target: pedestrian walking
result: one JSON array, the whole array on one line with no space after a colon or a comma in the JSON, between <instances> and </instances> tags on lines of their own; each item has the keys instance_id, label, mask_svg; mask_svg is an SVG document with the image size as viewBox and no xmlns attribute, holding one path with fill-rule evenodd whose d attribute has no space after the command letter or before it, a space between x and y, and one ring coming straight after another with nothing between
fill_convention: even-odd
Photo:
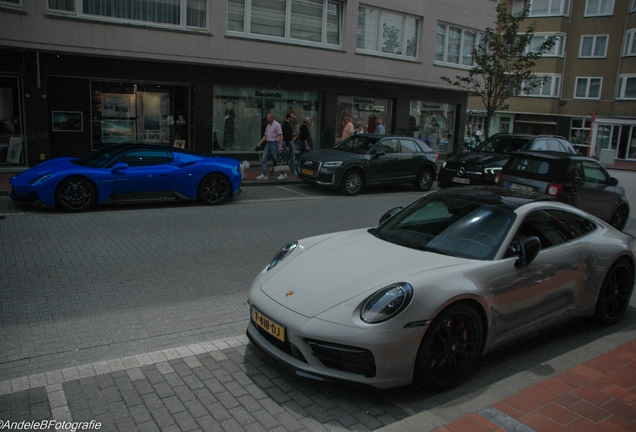
<instances>
[{"instance_id":1,"label":"pedestrian walking","mask_svg":"<svg viewBox=\"0 0 636 432\"><path fill-rule=\"evenodd\" d=\"M380 118L377 118L376 122L376 126L375 133L378 134L385 134L385 129Z\"/></svg>"},{"instance_id":2,"label":"pedestrian walking","mask_svg":"<svg viewBox=\"0 0 636 432\"><path fill-rule=\"evenodd\" d=\"M344 127L342 134L342 140L346 139L347 138L352 134L354 130L354 126L351 122L349 117L344 117L345 126Z\"/></svg>"},{"instance_id":3,"label":"pedestrian walking","mask_svg":"<svg viewBox=\"0 0 636 432\"><path fill-rule=\"evenodd\" d=\"M305 117L299 131L299 161L305 153L311 152L310 143L310 129L309 131L310 117Z\"/></svg>"},{"instance_id":4,"label":"pedestrian walking","mask_svg":"<svg viewBox=\"0 0 636 432\"><path fill-rule=\"evenodd\" d=\"M362 121L358 121L357 123L356 121L356 126L353 132L352 131L352 135L362 134L364 133L363 128L364 128L364 124Z\"/></svg>"},{"instance_id":5,"label":"pedestrian walking","mask_svg":"<svg viewBox=\"0 0 636 432\"><path fill-rule=\"evenodd\" d=\"M259 180L267 180L267 161L270 154L273 156L274 160L276 160L278 153L282 151L283 136L281 126L278 122L276 122L273 114L267 114L267 126L264 134L257 146L262 148L262 144L265 144L262 159L262 174L256 178Z\"/></svg>"},{"instance_id":6,"label":"pedestrian walking","mask_svg":"<svg viewBox=\"0 0 636 432\"><path fill-rule=\"evenodd\" d=\"M282 154L283 158L288 157L289 163L290 171L292 175L296 175L295 168L295 149L293 139L293 128L292 123L296 118L294 114L290 112L286 116L285 122L281 126L282 131L283 147ZM278 178L278 180L283 180L287 178L285 171L281 171L281 173Z\"/></svg>"},{"instance_id":7,"label":"pedestrian walking","mask_svg":"<svg viewBox=\"0 0 636 432\"><path fill-rule=\"evenodd\" d=\"M478 127L478 129L475 133L475 137L477 145L481 143L482 141L483 134L481 130L481 127Z\"/></svg>"}]
</instances>

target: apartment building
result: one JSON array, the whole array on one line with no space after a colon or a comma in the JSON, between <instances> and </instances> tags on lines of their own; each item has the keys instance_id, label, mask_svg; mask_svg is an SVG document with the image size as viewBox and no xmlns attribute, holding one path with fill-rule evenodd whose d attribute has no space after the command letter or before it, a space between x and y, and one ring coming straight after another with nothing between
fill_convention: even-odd
<instances>
[{"instance_id":1,"label":"apartment building","mask_svg":"<svg viewBox=\"0 0 636 432\"><path fill-rule=\"evenodd\" d=\"M292 111L299 120L309 118L314 148L330 148L340 139L344 116L365 122L365 132L373 132L380 120L388 133L422 137L439 148L441 158L452 154L462 140L468 101L467 94L443 83L438 77L464 73L479 31L494 24L496 3L491 0L85 0L0 0L0 170L21 169L58 156L79 156L118 141L143 142L174 145L176 141L193 150L254 160L258 157L255 147L263 133L267 113L273 113L279 121Z\"/></svg>"},{"instance_id":2,"label":"apartment building","mask_svg":"<svg viewBox=\"0 0 636 432\"><path fill-rule=\"evenodd\" d=\"M636 167L636 25L636 0L504 0L510 12L517 13L529 5L531 11L527 21L536 23L536 32L530 49L541 44L546 37L557 36L555 47L537 62L535 73L547 80L529 94L510 99L510 110L499 112L491 124L491 132L517 132L557 134L568 138L582 151L598 157L606 165ZM483 123L483 108L477 98L470 98L466 135Z\"/></svg>"}]
</instances>

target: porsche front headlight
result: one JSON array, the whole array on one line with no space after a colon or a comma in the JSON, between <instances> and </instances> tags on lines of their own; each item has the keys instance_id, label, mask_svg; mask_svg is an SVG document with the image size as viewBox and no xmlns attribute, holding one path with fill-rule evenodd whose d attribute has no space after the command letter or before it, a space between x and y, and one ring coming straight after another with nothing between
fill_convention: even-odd
<instances>
[{"instance_id":1,"label":"porsche front headlight","mask_svg":"<svg viewBox=\"0 0 636 432\"><path fill-rule=\"evenodd\" d=\"M292 253L294 249L298 246L298 241L293 242L288 244L282 247L273 258L268 266L267 265L266 271L269 271L290 254Z\"/></svg>"},{"instance_id":2,"label":"porsche front headlight","mask_svg":"<svg viewBox=\"0 0 636 432\"><path fill-rule=\"evenodd\" d=\"M367 299L363 305L360 313L360 317L363 322L372 324L384 322L396 316L406 308L410 302L413 296L413 289L411 285L407 283L397 283L384 288L380 290Z\"/></svg>"}]
</instances>

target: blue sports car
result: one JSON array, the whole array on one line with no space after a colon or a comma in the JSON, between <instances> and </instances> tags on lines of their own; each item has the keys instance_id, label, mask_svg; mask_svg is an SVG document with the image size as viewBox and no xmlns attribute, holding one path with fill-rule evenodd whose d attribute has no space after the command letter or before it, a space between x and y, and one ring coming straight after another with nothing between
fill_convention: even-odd
<instances>
[{"instance_id":1,"label":"blue sports car","mask_svg":"<svg viewBox=\"0 0 636 432\"><path fill-rule=\"evenodd\" d=\"M82 212L96 204L108 201L137 201L179 199L184 197L197 200L205 205L218 205L239 194L242 180L242 166L236 159L201 154L179 148L159 145L126 143L113 145L80 158L63 157L44 162L11 178L11 198L17 201L32 203L40 202L46 205L54 205L63 211Z\"/></svg>"}]
</instances>

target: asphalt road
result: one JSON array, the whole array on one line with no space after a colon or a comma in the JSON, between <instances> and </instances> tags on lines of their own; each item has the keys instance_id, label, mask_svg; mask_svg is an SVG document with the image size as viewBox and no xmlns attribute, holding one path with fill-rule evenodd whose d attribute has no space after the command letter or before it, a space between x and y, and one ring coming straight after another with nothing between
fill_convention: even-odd
<instances>
[{"instance_id":1,"label":"asphalt road","mask_svg":"<svg viewBox=\"0 0 636 432\"><path fill-rule=\"evenodd\" d=\"M304 185L246 187L240 198L221 207L204 207L192 202L103 206L82 214L66 214L53 210L17 205L5 197L0 197L0 302L1 321L0 344L0 375L4 380L245 334L248 318L247 293L254 277L268 262L281 245L292 240L329 232L374 226L387 209L406 205L422 195L408 186L372 189L358 197L345 197L333 192ZM592 353L603 350L606 338L636 329L636 299L632 298L632 304L622 323L609 329L572 324L489 356L466 384L442 395L421 394L412 388L373 393L412 415L436 406L449 410L467 394L474 395L494 386L515 386L514 377L523 371L539 378L554 372L563 357L576 362L582 351ZM636 172L611 171L628 190L630 203L636 203ZM625 230L630 234L636 235L636 218L632 215ZM370 394L351 392L362 403Z\"/></svg>"}]
</instances>

